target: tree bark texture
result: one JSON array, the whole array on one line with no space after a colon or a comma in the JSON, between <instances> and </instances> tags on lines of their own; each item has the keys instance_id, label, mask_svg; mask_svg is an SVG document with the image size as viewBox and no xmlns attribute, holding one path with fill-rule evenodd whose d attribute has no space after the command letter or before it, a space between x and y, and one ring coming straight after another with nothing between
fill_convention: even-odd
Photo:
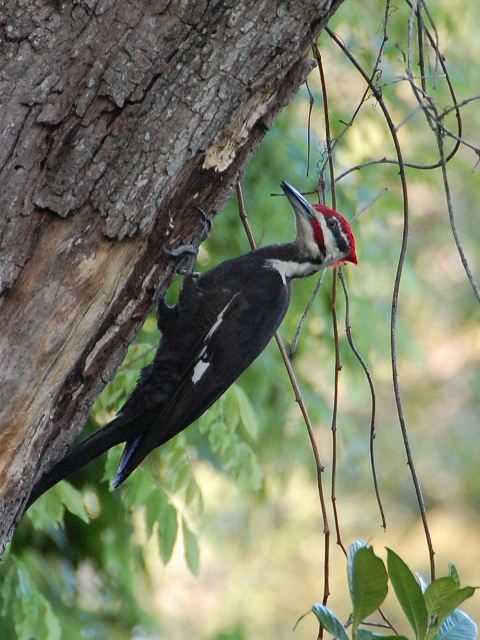
<instances>
[{"instance_id":1,"label":"tree bark texture","mask_svg":"<svg viewBox=\"0 0 480 640\"><path fill-rule=\"evenodd\" d=\"M307 54L311 42L342 0L239 0L219 2L212 0L4 0L0 12L0 483L0 544L10 539L24 501L35 478L59 458L81 430L91 404L114 373L155 298L165 292L179 264L162 249L202 240L198 205L211 215L222 205L268 127L299 86L310 67Z\"/></svg>"}]
</instances>

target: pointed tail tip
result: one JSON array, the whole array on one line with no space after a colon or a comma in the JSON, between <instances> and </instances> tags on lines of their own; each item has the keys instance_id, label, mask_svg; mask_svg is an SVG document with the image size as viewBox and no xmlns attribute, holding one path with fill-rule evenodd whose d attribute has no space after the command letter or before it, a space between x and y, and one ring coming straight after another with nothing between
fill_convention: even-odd
<instances>
[{"instance_id":1,"label":"pointed tail tip","mask_svg":"<svg viewBox=\"0 0 480 640\"><path fill-rule=\"evenodd\" d=\"M113 491L117 489L123 482L126 478L125 478L124 474L119 473L117 472L114 478L111 480L110 485L110 491Z\"/></svg>"}]
</instances>

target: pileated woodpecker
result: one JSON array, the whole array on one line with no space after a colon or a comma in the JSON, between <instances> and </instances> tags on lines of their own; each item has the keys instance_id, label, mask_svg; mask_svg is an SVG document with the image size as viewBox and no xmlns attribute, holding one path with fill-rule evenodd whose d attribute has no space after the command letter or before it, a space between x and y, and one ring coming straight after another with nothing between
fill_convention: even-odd
<instances>
[{"instance_id":1,"label":"pileated woodpecker","mask_svg":"<svg viewBox=\"0 0 480 640\"><path fill-rule=\"evenodd\" d=\"M49 488L118 443L127 442L112 485L114 489L121 484L154 448L162 445L184 429L205 412L227 389L264 349L278 328L285 315L289 304L291 279L310 275L325 267L333 267L347 261L357 263L354 237L348 221L339 213L323 205L311 205L295 188L283 181L281 185L295 213L297 232L296 241L286 244L268 246L226 261L198 277L185 276L177 305L170 307L162 299L158 306L158 326L162 335L153 363L143 369L136 387L115 419L69 452L33 486L26 509Z\"/></svg>"}]
</instances>

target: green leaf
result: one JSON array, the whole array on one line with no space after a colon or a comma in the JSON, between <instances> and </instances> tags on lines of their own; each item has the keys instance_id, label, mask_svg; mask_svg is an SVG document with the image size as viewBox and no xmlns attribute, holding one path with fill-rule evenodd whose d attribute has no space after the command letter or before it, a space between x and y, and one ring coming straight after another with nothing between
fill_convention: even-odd
<instances>
[{"instance_id":1,"label":"green leaf","mask_svg":"<svg viewBox=\"0 0 480 640\"><path fill-rule=\"evenodd\" d=\"M348 637L343 625L329 609L324 604L314 604L312 610L325 630L338 640L348 640Z\"/></svg>"},{"instance_id":2,"label":"green leaf","mask_svg":"<svg viewBox=\"0 0 480 640\"><path fill-rule=\"evenodd\" d=\"M157 489L149 498L146 504L145 519L147 534L150 537L154 529L154 525L158 524L157 534L160 553L163 563L167 564L171 557L177 537L178 525L177 511L169 502L167 497L162 490Z\"/></svg>"},{"instance_id":3,"label":"green leaf","mask_svg":"<svg viewBox=\"0 0 480 640\"><path fill-rule=\"evenodd\" d=\"M377 633L364 629L358 629L357 631L356 640L376 640L380 638L388 638L388 640L409 640L405 636L397 635L386 635L381 633Z\"/></svg>"},{"instance_id":4,"label":"green leaf","mask_svg":"<svg viewBox=\"0 0 480 640\"><path fill-rule=\"evenodd\" d=\"M470 598L475 594L476 588L471 586L467 586L460 589L458 589L444 605L440 611L439 616L443 616L446 618L452 612L462 603L466 600Z\"/></svg>"},{"instance_id":5,"label":"green leaf","mask_svg":"<svg viewBox=\"0 0 480 640\"><path fill-rule=\"evenodd\" d=\"M415 634L416 640L424 640L426 635L428 623L428 616L424 598L420 587L411 571L401 558L394 552L387 547L387 559L388 573L394 589L397 598Z\"/></svg>"},{"instance_id":6,"label":"green leaf","mask_svg":"<svg viewBox=\"0 0 480 640\"><path fill-rule=\"evenodd\" d=\"M446 619L437 633L432 640L475 640L477 636L477 625L471 620L469 616L460 610L456 610Z\"/></svg>"},{"instance_id":7,"label":"green leaf","mask_svg":"<svg viewBox=\"0 0 480 640\"><path fill-rule=\"evenodd\" d=\"M448 599L451 594L458 589L458 587L454 579L450 576L446 576L437 579L427 587L424 594L425 602L429 616L437 614L439 609L444 601Z\"/></svg>"},{"instance_id":8,"label":"green leaf","mask_svg":"<svg viewBox=\"0 0 480 640\"><path fill-rule=\"evenodd\" d=\"M156 490L155 480L152 474L143 468L139 468L129 480L128 491L124 491L122 494L122 500L125 506L130 509L145 505Z\"/></svg>"},{"instance_id":9,"label":"green leaf","mask_svg":"<svg viewBox=\"0 0 480 640\"><path fill-rule=\"evenodd\" d=\"M237 397L232 386L224 395L220 402L221 411L220 412L221 419L228 427L229 430L233 435L240 421L240 412Z\"/></svg>"},{"instance_id":10,"label":"green leaf","mask_svg":"<svg viewBox=\"0 0 480 640\"><path fill-rule=\"evenodd\" d=\"M65 509L58 495L58 484L38 499L28 510L27 514L34 528L38 530L47 530L53 528L57 528L63 525Z\"/></svg>"},{"instance_id":11,"label":"green leaf","mask_svg":"<svg viewBox=\"0 0 480 640\"><path fill-rule=\"evenodd\" d=\"M14 584L15 580L16 573L14 564L12 565L6 574L2 579L2 585L0 593L2 605L0 612L1 617L6 618L8 609L13 599ZM9 561L15 563L17 562L16 556L10 553L9 557Z\"/></svg>"},{"instance_id":12,"label":"green leaf","mask_svg":"<svg viewBox=\"0 0 480 640\"><path fill-rule=\"evenodd\" d=\"M208 433L210 429L217 419L217 404L215 404L199 418L197 422L197 426L199 430L199 432L203 434Z\"/></svg>"},{"instance_id":13,"label":"green leaf","mask_svg":"<svg viewBox=\"0 0 480 640\"><path fill-rule=\"evenodd\" d=\"M185 501L188 506L198 495L200 491L196 481L194 477L191 477L189 480L185 490Z\"/></svg>"},{"instance_id":14,"label":"green leaf","mask_svg":"<svg viewBox=\"0 0 480 640\"><path fill-rule=\"evenodd\" d=\"M232 389L235 394L237 400L239 413L242 424L252 438L256 439L259 428L258 421L250 401L243 389L238 385L233 385Z\"/></svg>"},{"instance_id":15,"label":"green leaf","mask_svg":"<svg viewBox=\"0 0 480 640\"><path fill-rule=\"evenodd\" d=\"M475 589L471 587L458 588L456 580L450 576L437 579L429 585L424 595L431 626L428 637L432 637L447 617L464 601L474 595Z\"/></svg>"},{"instance_id":16,"label":"green leaf","mask_svg":"<svg viewBox=\"0 0 480 640\"><path fill-rule=\"evenodd\" d=\"M197 536L191 530L188 526L186 520L182 517L182 530L184 546L185 559L189 568L194 575L198 575L199 569L199 549Z\"/></svg>"},{"instance_id":17,"label":"green leaf","mask_svg":"<svg viewBox=\"0 0 480 640\"><path fill-rule=\"evenodd\" d=\"M58 618L54 614L52 609L50 603L46 602L46 609L44 617L44 622L46 627L47 633L46 640L61 640L61 629L60 624Z\"/></svg>"},{"instance_id":18,"label":"green leaf","mask_svg":"<svg viewBox=\"0 0 480 640\"><path fill-rule=\"evenodd\" d=\"M215 421L211 426L208 436L213 451L217 453L222 450L222 446L223 448L227 439L232 439L232 436L229 432L228 426L223 422Z\"/></svg>"},{"instance_id":19,"label":"green leaf","mask_svg":"<svg viewBox=\"0 0 480 640\"><path fill-rule=\"evenodd\" d=\"M164 492L160 489L157 489L149 498L146 504L145 515L145 521L148 538L152 535L153 529L156 523L160 525L163 521L165 513L168 509L169 504L168 499ZM167 513L165 517L169 517Z\"/></svg>"},{"instance_id":20,"label":"green leaf","mask_svg":"<svg viewBox=\"0 0 480 640\"><path fill-rule=\"evenodd\" d=\"M351 544L348 549L347 556L347 576L350 594L352 601L354 596L352 595L353 587L353 564L354 558L358 550L367 546L363 540L359 539Z\"/></svg>"},{"instance_id":21,"label":"green leaf","mask_svg":"<svg viewBox=\"0 0 480 640\"><path fill-rule=\"evenodd\" d=\"M227 461L225 461L225 468L232 471L237 481L238 486L250 487L257 491L262 487L263 475L254 452L248 444L244 442L239 442L233 451L232 457Z\"/></svg>"},{"instance_id":22,"label":"green leaf","mask_svg":"<svg viewBox=\"0 0 480 640\"><path fill-rule=\"evenodd\" d=\"M103 475L101 479L103 481L110 482L114 476L120 460L121 453L120 448L116 447L110 449L107 454Z\"/></svg>"},{"instance_id":23,"label":"green leaf","mask_svg":"<svg viewBox=\"0 0 480 640\"><path fill-rule=\"evenodd\" d=\"M449 576L456 582L457 586L460 586L460 581L458 572L455 565L451 562L449 565Z\"/></svg>"},{"instance_id":24,"label":"green leaf","mask_svg":"<svg viewBox=\"0 0 480 640\"><path fill-rule=\"evenodd\" d=\"M159 514L160 520L158 524L158 536L160 552L161 557L164 564L167 564L171 557L177 537L178 525L177 511L173 506L168 503L166 503Z\"/></svg>"},{"instance_id":25,"label":"green leaf","mask_svg":"<svg viewBox=\"0 0 480 640\"><path fill-rule=\"evenodd\" d=\"M188 461L184 461L180 467L176 469L176 472L174 480L172 484L173 491L176 493L178 492L188 484L188 482L192 475L191 467Z\"/></svg>"},{"instance_id":26,"label":"green leaf","mask_svg":"<svg viewBox=\"0 0 480 640\"><path fill-rule=\"evenodd\" d=\"M350 590L353 607L353 631L355 632L361 622L381 605L387 594L388 590L388 576L383 561L374 554L372 547L366 547L365 546L357 549L351 561L351 567Z\"/></svg>"},{"instance_id":27,"label":"green leaf","mask_svg":"<svg viewBox=\"0 0 480 640\"><path fill-rule=\"evenodd\" d=\"M15 596L11 603L11 611L17 640L30 640L34 637L43 638L47 640L61 640L61 629L59 621L55 615L49 602L37 588L26 566L22 561L15 559L12 585Z\"/></svg>"},{"instance_id":28,"label":"green leaf","mask_svg":"<svg viewBox=\"0 0 480 640\"><path fill-rule=\"evenodd\" d=\"M75 488L67 481L63 481L56 486L59 498L68 511L80 518L80 519L86 523L90 520L85 509L85 506L82 493Z\"/></svg>"}]
</instances>

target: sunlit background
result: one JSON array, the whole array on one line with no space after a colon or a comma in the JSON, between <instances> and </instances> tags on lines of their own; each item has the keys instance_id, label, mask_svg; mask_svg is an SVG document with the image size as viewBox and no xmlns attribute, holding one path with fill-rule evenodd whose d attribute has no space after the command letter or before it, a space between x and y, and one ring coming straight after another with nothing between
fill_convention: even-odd
<instances>
[{"instance_id":1,"label":"sunlit background","mask_svg":"<svg viewBox=\"0 0 480 640\"><path fill-rule=\"evenodd\" d=\"M88 523L67 512L63 529L51 525L64 517L58 488L39 502L22 524L3 567L3 585L10 590L0 626L1 638L22 637L17 618L32 616L32 601L51 631L61 629L68 638L147 638L220 640L316 638L318 624L310 614L292 631L297 619L323 597L324 539L312 451L276 345L272 343L223 401L175 441L151 456L116 495L108 492L108 483L119 452L99 461L71 480L84 496L76 508L81 515L85 504ZM478 307L452 239L440 171L407 170L411 233L401 286L398 322L398 364L404 412L414 458L424 494L439 576L447 574L449 561L455 563L463 584L480 584L480 428L480 332ZM382 531L369 460L370 394L367 381L346 340L344 326L345 301L339 287L337 304L342 365L340 373L336 494L342 544L363 538L384 558L386 545L398 552L412 569L429 579L428 552L403 445L393 396L390 344L391 297L402 237L403 209L397 166L378 164L353 172L337 183L337 208L349 218L359 215L354 225L360 264L346 267L353 336L374 380L377 404L376 465L388 529ZM277 194L282 178L304 191L315 191L325 156L325 131L318 68L307 79L315 99L311 120L310 168L307 178L308 92L304 86L263 141L242 182L247 212L259 245L293 238L294 224L289 204ZM330 309L332 276L327 276L303 332L294 364L314 426L322 460L331 531L330 606L344 622L350 613L344 556L336 540L330 500L332 457L331 423L335 359ZM409 8L399 2L392 12L379 82L396 125L414 114L398 131L406 161L433 164L438 157L434 138L404 78ZM430 7L459 101L476 95L480 84L480 3L437 0ZM462 147L448 166L458 230L474 274L479 274L478 248L480 243L478 158L472 150ZM369 160L395 157L391 138L376 101L370 97L335 150L335 174ZM329 24L370 73L382 38L384 2L370 0L360 4L346 1ZM332 134L337 137L352 116L366 85L325 32L319 41L327 78ZM108 422L132 388L158 337L153 316L149 319L115 381L109 385L93 410L91 429ZM249 251L234 198L214 221L211 237L201 248L197 268L204 271L228 257ZM290 343L315 283L314 277L294 284L291 308L280 331L285 341ZM462 108L465 140L479 146L480 112L476 101ZM449 106L445 81L430 51L429 86L442 109ZM390 596L383 608L401 633L410 632ZM480 622L480 595L461 607ZM174 301L179 282L168 296ZM454 131L454 115L446 118ZM447 151L454 141L445 139Z\"/></svg>"}]
</instances>

